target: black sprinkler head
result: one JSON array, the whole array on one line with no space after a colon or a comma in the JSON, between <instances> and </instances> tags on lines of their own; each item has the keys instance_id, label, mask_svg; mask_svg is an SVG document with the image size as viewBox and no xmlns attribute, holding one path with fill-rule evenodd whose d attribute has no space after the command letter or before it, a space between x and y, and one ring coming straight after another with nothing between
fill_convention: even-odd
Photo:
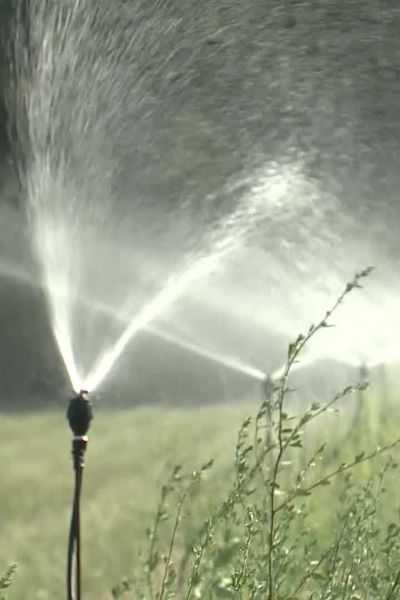
<instances>
[{"instance_id":1,"label":"black sprinkler head","mask_svg":"<svg viewBox=\"0 0 400 600\"><path fill-rule=\"evenodd\" d=\"M70 400L67 412L67 418L74 436L79 437L85 436L89 429L91 420L93 418L91 402L88 398L88 391L82 390Z\"/></svg>"}]
</instances>

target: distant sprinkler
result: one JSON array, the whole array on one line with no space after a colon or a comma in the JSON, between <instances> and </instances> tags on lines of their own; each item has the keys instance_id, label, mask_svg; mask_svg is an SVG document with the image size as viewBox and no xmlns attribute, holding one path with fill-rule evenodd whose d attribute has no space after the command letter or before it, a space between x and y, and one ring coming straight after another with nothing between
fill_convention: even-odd
<instances>
[{"instance_id":1,"label":"distant sprinkler","mask_svg":"<svg viewBox=\"0 0 400 600\"><path fill-rule=\"evenodd\" d=\"M274 384L272 377L268 374L262 383L262 390L264 399L264 403L266 408L266 446L269 447L272 445L272 423L273 409L272 404L273 402Z\"/></svg>"},{"instance_id":2,"label":"distant sprinkler","mask_svg":"<svg viewBox=\"0 0 400 600\"><path fill-rule=\"evenodd\" d=\"M353 419L353 427L359 426L362 420L363 416L363 412L364 402L363 404L364 396L364 391L362 387L358 391L357 402L355 411ZM366 363L362 362L359 368L359 384L367 384L369 379L369 369Z\"/></svg>"},{"instance_id":3,"label":"distant sprinkler","mask_svg":"<svg viewBox=\"0 0 400 600\"><path fill-rule=\"evenodd\" d=\"M272 398L273 393L274 389L274 384L271 375L267 375L265 379L263 380L262 385L264 395L266 400L270 401Z\"/></svg>"},{"instance_id":4,"label":"distant sprinkler","mask_svg":"<svg viewBox=\"0 0 400 600\"><path fill-rule=\"evenodd\" d=\"M362 362L360 366L359 377L360 375L360 382L363 383L368 383L369 377L369 369L366 363L364 362Z\"/></svg>"},{"instance_id":5,"label":"distant sprinkler","mask_svg":"<svg viewBox=\"0 0 400 600\"><path fill-rule=\"evenodd\" d=\"M87 433L93 416L91 403L88 397L88 391L82 390L70 399L67 414L67 418L73 434L72 447L73 466L75 475L75 486L73 500L68 544L67 563L67 600L81 600L81 572L80 529L80 501L85 454L88 441ZM75 554L75 598L73 592L73 560Z\"/></svg>"},{"instance_id":6,"label":"distant sprinkler","mask_svg":"<svg viewBox=\"0 0 400 600\"><path fill-rule=\"evenodd\" d=\"M359 373L359 380L361 384L368 384L370 374L369 369L366 363L362 362L360 366ZM359 412L361 412L361 408L363 397L363 389L360 389L358 394L359 402Z\"/></svg>"},{"instance_id":7,"label":"distant sprinkler","mask_svg":"<svg viewBox=\"0 0 400 600\"><path fill-rule=\"evenodd\" d=\"M389 399L389 393L388 378L386 364L382 363L380 370L381 381L382 399L383 406L386 407Z\"/></svg>"}]
</instances>

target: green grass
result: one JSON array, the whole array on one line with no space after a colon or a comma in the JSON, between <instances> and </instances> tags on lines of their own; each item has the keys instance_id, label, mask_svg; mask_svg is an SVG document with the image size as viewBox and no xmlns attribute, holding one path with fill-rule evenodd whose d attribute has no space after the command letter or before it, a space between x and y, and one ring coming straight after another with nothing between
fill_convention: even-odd
<instances>
[{"instance_id":1,"label":"green grass","mask_svg":"<svg viewBox=\"0 0 400 600\"><path fill-rule=\"evenodd\" d=\"M233 460L233 451L239 423L249 407L222 406L217 408L182 411L157 409L95 414L88 450L83 495L84 590L86 600L110 598L109 589L123 576L133 572L139 550L145 542L145 530L153 518L161 485L176 462L193 467L215 456L216 467L206 485L213 489L219 486L219 475L225 476ZM63 414L42 414L34 416L2 417L0 424L1 451L0 498L1 531L0 542L0 573L11 560L19 563L16 581L9 593L10 598L21 600L62 598L64 591L65 554L72 485L69 430Z\"/></svg>"},{"instance_id":2,"label":"green grass","mask_svg":"<svg viewBox=\"0 0 400 600\"><path fill-rule=\"evenodd\" d=\"M256 413L256 406L251 404L238 406L224 405L205 409L173 410L156 409L121 412L97 412L92 428L86 466L83 498L83 554L85 599L111 599L110 589L125 576L132 576L140 565L139 552L149 546L145 530L153 521L161 486L177 461L188 471L214 457L215 464L189 502L188 513L182 523L174 556L177 563L194 530L218 503L233 481L235 447L238 429L244 417ZM0 548L0 571L4 571L10 562L19 563L15 582L6 597L14 600L57 599L64 597L65 553L72 485L69 430L62 414L40 414L33 416L2 417L0 424L1 448L0 503L1 525ZM330 449L310 476L314 478L333 469L332 465L351 458L363 447L367 449L396 436L399 411L392 406L390 419L384 416L371 427L369 415L375 411L376 399L369 397L358 427L349 434L349 417L334 414L323 416L317 426L311 428L307 440L307 449L294 454L294 463L299 467L318 444L328 440ZM347 484L344 474L328 489L323 488L310 499L312 522L322 543L332 530L333 516L338 507L337 499ZM383 460L379 458L373 463L363 463L357 469L357 478L361 483L380 470ZM389 501L379 515L384 524L397 519L396 493L388 493ZM397 476L388 483L388 488L396 492ZM169 529L160 533L166 544Z\"/></svg>"}]
</instances>

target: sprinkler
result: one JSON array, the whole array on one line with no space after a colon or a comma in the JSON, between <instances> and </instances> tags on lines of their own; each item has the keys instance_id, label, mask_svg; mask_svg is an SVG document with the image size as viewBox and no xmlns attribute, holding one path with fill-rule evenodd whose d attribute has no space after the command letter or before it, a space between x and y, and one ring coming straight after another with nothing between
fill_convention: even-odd
<instances>
[{"instance_id":1,"label":"sprinkler","mask_svg":"<svg viewBox=\"0 0 400 600\"><path fill-rule=\"evenodd\" d=\"M355 432L359 434L361 428L362 428L364 416L364 388L362 387L358 390L357 399L353 420L353 424L352 428ZM369 369L366 363L362 362L359 367L359 384L367 384L369 379L370 373Z\"/></svg>"},{"instance_id":2,"label":"sprinkler","mask_svg":"<svg viewBox=\"0 0 400 600\"><path fill-rule=\"evenodd\" d=\"M369 369L366 363L362 362L360 365L359 372L359 380L360 384L366 385L368 383L370 375ZM358 393L358 415L360 416L362 412L363 401L364 397L364 390L360 389Z\"/></svg>"},{"instance_id":3,"label":"sprinkler","mask_svg":"<svg viewBox=\"0 0 400 600\"><path fill-rule=\"evenodd\" d=\"M381 386L382 404L384 408L384 410L386 410L389 398L388 378L386 364L382 363L380 367Z\"/></svg>"},{"instance_id":4,"label":"sprinkler","mask_svg":"<svg viewBox=\"0 0 400 600\"><path fill-rule=\"evenodd\" d=\"M267 375L262 383L262 389L266 411L266 445L267 447L271 446L272 442L272 428L273 406L274 383L271 376Z\"/></svg>"},{"instance_id":5,"label":"sprinkler","mask_svg":"<svg viewBox=\"0 0 400 600\"><path fill-rule=\"evenodd\" d=\"M366 363L364 362L362 362L360 366L359 374L360 382L363 383L367 383L369 378L369 369Z\"/></svg>"},{"instance_id":6,"label":"sprinkler","mask_svg":"<svg viewBox=\"0 0 400 600\"><path fill-rule=\"evenodd\" d=\"M75 475L75 485L72 508L68 543L67 560L67 600L81 600L81 582L80 539L80 501L84 463L84 458L88 440L87 434L93 417L91 404L88 398L88 391L82 390L71 399L67 411L67 418L73 434L72 445L73 468ZM75 597L73 593L73 562L75 554Z\"/></svg>"},{"instance_id":7,"label":"sprinkler","mask_svg":"<svg viewBox=\"0 0 400 600\"><path fill-rule=\"evenodd\" d=\"M266 402L271 403L272 395L273 397L274 387L274 383L272 378L271 375L267 375L262 382L263 392Z\"/></svg>"}]
</instances>

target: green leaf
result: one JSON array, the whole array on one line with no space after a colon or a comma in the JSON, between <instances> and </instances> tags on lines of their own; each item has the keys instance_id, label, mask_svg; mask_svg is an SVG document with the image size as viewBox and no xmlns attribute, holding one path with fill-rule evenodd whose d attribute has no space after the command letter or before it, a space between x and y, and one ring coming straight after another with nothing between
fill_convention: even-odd
<instances>
[{"instance_id":1,"label":"green leaf","mask_svg":"<svg viewBox=\"0 0 400 600\"><path fill-rule=\"evenodd\" d=\"M212 459L206 463L203 465L202 465L200 470L203 472L211 468L214 464L214 459Z\"/></svg>"},{"instance_id":2,"label":"green leaf","mask_svg":"<svg viewBox=\"0 0 400 600\"><path fill-rule=\"evenodd\" d=\"M311 494L311 492L306 490L301 489L297 489L295 492L295 496L302 496L302 497L306 496L310 496Z\"/></svg>"},{"instance_id":3,"label":"green leaf","mask_svg":"<svg viewBox=\"0 0 400 600\"><path fill-rule=\"evenodd\" d=\"M302 448L303 447L302 442L301 440L294 442L290 444L290 447L298 448Z\"/></svg>"}]
</instances>

